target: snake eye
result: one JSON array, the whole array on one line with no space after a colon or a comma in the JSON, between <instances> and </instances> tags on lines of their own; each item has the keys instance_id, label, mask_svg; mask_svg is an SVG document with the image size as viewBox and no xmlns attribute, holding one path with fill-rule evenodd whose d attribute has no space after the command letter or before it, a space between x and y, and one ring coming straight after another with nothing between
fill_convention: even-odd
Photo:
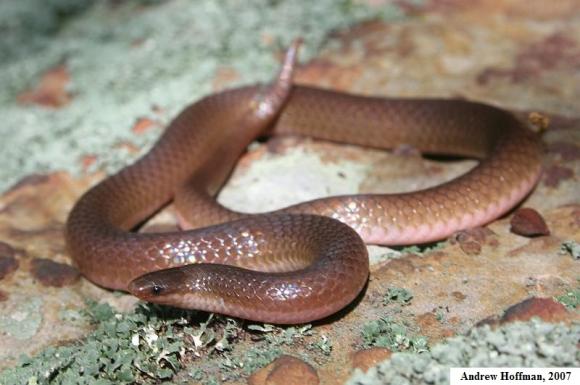
<instances>
[{"instance_id":1,"label":"snake eye","mask_svg":"<svg viewBox=\"0 0 580 385\"><path fill-rule=\"evenodd\" d=\"M151 288L151 293L156 296L161 294L163 290L163 287L159 285L153 285Z\"/></svg>"}]
</instances>

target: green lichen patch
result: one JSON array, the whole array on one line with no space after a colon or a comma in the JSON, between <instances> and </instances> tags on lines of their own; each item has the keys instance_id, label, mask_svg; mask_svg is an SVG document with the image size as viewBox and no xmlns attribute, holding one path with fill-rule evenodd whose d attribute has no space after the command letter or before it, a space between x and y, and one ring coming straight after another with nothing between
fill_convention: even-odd
<instances>
[{"instance_id":1,"label":"green lichen patch","mask_svg":"<svg viewBox=\"0 0 580 385\"><path fill-rule=\"evenodd\" d=\"M576 309L580 310L580 287L578 287L563 294L554 298L558 301L568 308L571 309Z\"/></svg>"},{"instance_id":2,"label":"green lichen patch","mask_svg":"<svg viewBox=\"0 0 580 385\"><path fill-rule=\"evenodd\" d=\"M578 242L571 240L562 243L561 248L562 252L566 253L570 255L575 259L580 259L580 245Z\"/></svg>"},{"instance_id":3,"label":"green lichen patch","mask_svg":"<svg viewBox=\"0 0 580 385\"><path fill-rule=\"evenodd\" d=\"M399 248L402 254L415 254L420 255L428 253L434 251L439 250L445 247L448 241L438 241L440 242L435 242L418 245L405 246Z\"/></svg>"},{"instance_id":4,"label":"green lichen patch","mask_svg":"<svg viewBox=\"0 0 580 385\"><path fill-rule=\"evenodd\" d=\"M41 309L43 305L43 300L39 298L34 298L29 300L16 302L16 305L8 311L0 313L0 334L6 334L21 340L25 340L35 335L40 327L42 322L42 315L39 309Z\"/></svg>"},{"instance_id":5,"label":"green lichen patch","mask_svg":"<svg viewBox=\"0 0 580 385\"><path fill-rule=\"evenodd\" d=\"M304 37L303 57L310 57L327 41L329 33L368 19L396 19L404 15L399 6L388 4L374 8L354 0L325 0L306 2L259 0L240 1L236 0L100 1L82 0L76 6L72 0L22 0L0 2L0 51L4 60L0 60L0 133L3 138L1 146L0 192L27 174L63 169L76 173L99 170L114 172L148 149L161 130L152 130L142 135L134 135L130 130L136 119L146 117L164 125L186 105L214 91L214 80L219 69L228 65L239 75L238 83L263 82L273 79L279 65L277 56L296 36ZM20 105L16 102L19 94L35 85L43 72L58 65L65 65L72 79L66 90L74 97L66 108L52 109ZM97 160L87 170L83 169L81 159L89 153ZM128 143L141 150L136 153L124 147L119 143ZM65 23L58 14L68 14Z\"/></svg>"},{"instance_id":6,"label":"green lichen patch","mask_svg":"<svg viewBox=\"0 0 580 385\"><path fill-rule=\"evenodd\" d=\"M396 320L389 317L382 317L382 318L368 322L364 324L361 331L362 343L362 347L366 348L373 347L382 347L387 348L393 351L403 351L422 352L428 350L427 338L415 333L407 322Z\"/></svg>"},{"instance_id":7,"label":"green lichen patch","mask_svg":"<svg viewBox=\"0 0 580 385\"><path fill-rule=\"evenodd\" d=\"M397 287L389 287L383 297L382 305L386 308L386 315L378 319L364 323L360 331L360 335L362 342L360 346L364 348L377 347L382 347L390 349L392 351L406 351L421 352L429 349L428 342L426 337L418 334L416 328L412 327L403 311L403 307L409 305L413 299L413 295L408 289Z\"/></svg>"},{"instance_id":8,"label":"green lichen patch","mask_svg":"<svg viewBox=\"0 0 580 385\"><path fill-rule=\"evenodd\" d=\"M435 316L436 320L442 323L444 323L446 319L446 315L448 311L447 309L441 306L438 306L435 310Z\"/></svg>"},{"instance_id":9,"label":"green lichen patch","mask_svg":"<svg viewBox=\"0 0 580 385\"><path fill-rule=\"evenodd\" d=\"M287 345L291 345L295 342L304 340L304 337L313 335L312 325L308 324L301 326L292 326L284 328L277 327L273 325L267 324L259 325L261 324L251 324L247 326L247 329L258 332L261 334L256 338L262 339L268 343L276 346Z\"/></svg>"},{"instance_id":10,"label":"green lichen patch","mask_svg":"<svg viewBox=\"0 0 580 385\"><path fill-rule=\"evenodd\" d=\"M3 34L0 38L0 65L22 58L35 50L40 49L46 45L48 39L54 36L65 25L66 21L84 11L93 4L95 0L46 0L41 3L37 0L21 0L17 1L5 1L1 3L0 22L0 30ZM43 6L39 9L39 5Z\"/></svg>"},{"instance_id":11,"label":"green lichen patch","mask_svg":"<svg viewBox=\"0 0 580 385\"><path fill-rule=\"evenodd\" d=\"M330 356L333 348L332 340L331 342L330 338L323 334L318 340L307 345L307 349L319 352L326 356Z\"/></svg>"},{"instance_id":12,"label":"green lichen patch","mask_svg":"<svg viewBox=\"0 0 580 385\"><path fill-rule=\"evenodd\" d=\"M383 296L383 305L393 304L408 305L411 301L413 297L412 293L408 290L404 288L392 287L387 289L387 293Z\"/></svg>"},{"instance_id":13,"label":"green lichen patch","mask_svg":"<svg viewBox=\"0 0 580 385\"><path fill-rule=\"evenodd\" d=\"M248 349L235 349L216 356L214 361L206 362L207 365L217 365L219 371L203 377L203 381L208 381L213 378L224 382L241 379L270 363L283 354L292 352L292 354L300 356L304 360L314 364L327 361L332 351L332 342L328 336L319 334L309 324L300 326L279 327L267 324L250 324L242 328L252 342Z\"/></svg>"},{"instance_id":14,"label":"green lichen patch","mask_svg":"<svg viewBox=\"0 0 580 385\"><path fill-rule=\"evenodd\" d=\"M236 380L249 375L255 371L267 365L283 354L283 350L277 346L262 346L250 348L242 354L229 354L216 361L220 372L202 379L202 380L207 381L213 378L224 382Z\"/></svg>"},{"instance_id":15,"label":"green lichen patch","mask_svg":"<svg viewBox=\"0 0 580 385\"><path fill-rule=\"evenodd\" d=\"M454 337L434 346L431 350L419 354L406 352L393 354L390 359L379 364L365 373L357 369L355 373L348 381L347 385L376 385L397 384L420 385L432 384L436 385L449 384L449 367L571 367L580 365L580 352L577 347L577 342L580 338L580 324L576 323L570 326L549 324L536 320L524 323L513 323L494 330L488 325L471 330L467 335Z\"/></svg>"},{"instance_id":16,"label":"green lichen patch","mask_svg":"<svg viewBox=\"0 0 580 385\"><path fill-rule=\"evenodd\" d=\"M205 384L217 384L242 378L271 362L290 348L306 360L320 361L331 353L332 345L328 337L315 333L310 325L283 328L270 325L253 325L245 326L238 320L211 314L206 320L204 314L152 305L139 305L133 313L120 314L105 303L89 303L84 315L96 328L85 339L66 346L50 347L34 357L22 356L16 366L0 372L0 385L28 384L154 384L169 381L173 383L189 383L193 378Z\"/></svg>"},{"instance_id":17,"label":"green lichen patch","mask_svg":"<svg viewBox=\"0 0 580 385\"><path fill-rule=\"evenodd\" d=\"M180 358L185 352L184 339L192 338L194 330L187 326L187 320L182 317L172 316L156 311L152 311L146 306L140 306L134 314L117 314L108 304L90 303L86 314L95 325L95 329L84 341L65 346L50 347L34 357L22 356L16 366L0 373L0 384L111 384L148 383L170 379L182 366Z\"/></svg>"}]
</instances>

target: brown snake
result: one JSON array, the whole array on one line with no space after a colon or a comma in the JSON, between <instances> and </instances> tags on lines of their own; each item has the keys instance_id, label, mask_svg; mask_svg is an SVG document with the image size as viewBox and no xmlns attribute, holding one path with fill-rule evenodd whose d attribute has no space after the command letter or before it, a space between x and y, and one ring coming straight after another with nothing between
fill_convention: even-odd
<instances>
[{"instance_id":1,"label":"brown snake","mask_svg":"<svg viewBox=\"0 0 580 385\"><path fill-rule=\"evenodd\" d=\"M419 243L442 239L459 230L486 224L506 212L530 192L539 177L541 169L541 146L538 137L508 112L483 104L457 100L372 98L291 84L297 43L289 49L277 81L267 87L253 86L234 89L211 95L186 108L173 121L151 151L135 163L97 184L79 199L69 216L66 233L69 251L84 276L100 286L128 291L148 301L221 313L247 319L276 323L302 323L326 317L350 303L364 287L369 273L368 255L363 242L390 245ZM467 173L447 183L417 192L385 195L372 194L331 197L303 203L268 214L253 215L236 213L219 205L214 198L248 144L265 133L307 135L316 138L377 148L389 148L407 143L430 154L451 154L481 159L479 164ZM132 230L170 201L174 202L188 230L168 233L137 233Z\"/></svg>"}]
</instances>

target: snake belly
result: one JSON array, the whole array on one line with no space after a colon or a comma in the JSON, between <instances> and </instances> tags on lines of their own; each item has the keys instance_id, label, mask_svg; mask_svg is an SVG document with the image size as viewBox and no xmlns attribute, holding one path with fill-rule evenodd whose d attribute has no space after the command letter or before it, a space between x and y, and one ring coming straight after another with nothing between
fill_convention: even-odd
<instances>
[{"instance_id":1,"label":"snake belly","mask_svg":"<svg viewBox=\"0 0 580 385\"><path fill-rule=\"evenodd\" d=\"M208 96L184 109L171 123L156 144L144 157L94 186L78 200L68 218L66 230L67 249L83 275L100 286L128 291L145 300L185 308L204 310L257 321L284 324L308 322L326 317L345 307L361 292L368 278L369 264L365 243L396 245L422 243L442 239L460 230L483 225L503 214L524 198L536 184L541 171L541 144L539 138L508 112L488 105L460 100L426 99L392 99L363 96L292 84L295 48L289 50L277 81L268 86L251 86L228 90ZM218 204L214 198L242 153L256 137L266 135L299 135L375 148L387 149L406 144L430 154L450 154L480 159L479 164L462 176L443 184L420 191L397 194L371 194L330 197L302 203L272 213L252 215L232 211ZM162 233L140 233L130 231L172 200L178 210L186 231Z\"/></svg>"}]
</instances>

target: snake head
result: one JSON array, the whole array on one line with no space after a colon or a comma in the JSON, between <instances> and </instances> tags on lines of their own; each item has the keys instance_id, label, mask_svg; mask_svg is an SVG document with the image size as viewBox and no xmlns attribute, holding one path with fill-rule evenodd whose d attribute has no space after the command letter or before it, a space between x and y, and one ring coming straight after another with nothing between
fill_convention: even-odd
<instances>
[{"instance_id":1,"label":"snake head","mask_svg":"<svg viewBox=\"0 0 580 385\"><path fill-rule=\"evenodd\" d=\"M130 282L128 286L128 291L135 296L148 302L164 304L174 303L176 297L180 296L183 291L186 279L186 275L181 268L172 268L148 273L137 278Z\"/></svg>"}]
</instances>

